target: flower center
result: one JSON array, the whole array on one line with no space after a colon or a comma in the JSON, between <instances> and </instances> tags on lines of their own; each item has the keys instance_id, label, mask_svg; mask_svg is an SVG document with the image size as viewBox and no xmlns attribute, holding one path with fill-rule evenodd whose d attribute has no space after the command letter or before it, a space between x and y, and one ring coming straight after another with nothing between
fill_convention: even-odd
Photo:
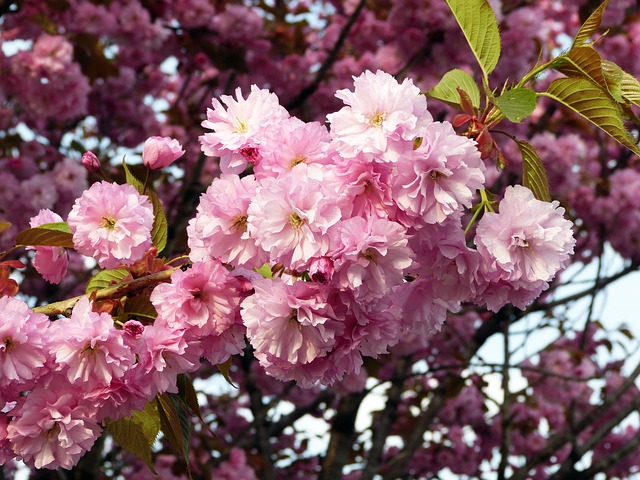
<instances>
[{"instance_id":1,"label":"flower center","mask_svg":"<svg viewBox=\"0 0 640 480\"><path fill-rule=\"evenodd\" d=\"M429 174L430 179L435 182L436 181L437 181L441 178L445 177L445 174L441 172L436 170L432 170Z\"/></svg>"},{"instance_id":2,"label":"flower center","mask_svg":"<svg viewBox=\"0 0 640 480\"><path fill-rule=\"evenodd\" d=\"M296 309L293 309L290 314L289 317L289 325L295 325L295 327L297 327L299 331L302 331L302 325L299 323L298 318L298 313Z\"/></svg>"},{"instance_id":3,"label":"flower center","mask_svg":"<svg viewBox=\"0 0 640 480\"><path fill-rule=\"evenodd\" d=\"M245 215L238 215L233 221L231 225L230 230L234 230L237 232L242 233L246 232L247 228L247 216Z\"/></svg>"},{"instance_id":4,"label":"flower center","mask_svg":"<svg viewBox=\"0 0 640 480\"><path fill-rule=\"evenodd\" d=\"M106 216L102 216L103 221L102 225L104 228L111 229L116 229L116 220L113 218Z\"/></svg>"},{"instance_id":5,"label":"flower center","mask_svg":"<svg viewBox=\"0 0 640 480\"><path fill-rule=\"evenodd\" d=\"M299 229L305 224L304 219L303 219L295 212L294 212L289 215L289 222L291 226L295 229Z\"/></svg>"},{"instance_id":6,"label":"flower center","mask_svg":"<svg viewBox=\"0 0 640 480\"><path fill-rule=\"evenodd\" d=\"M369 124L375 127L381 127L385 118L385 113L375 113L373 117L372 117Z\"/></svg>"},{"instance_id":7,"label":"flower center","mask_svg":"<svg viewBox=\"0 0 640 480\"><path fill-rule=\"evenodd\" d=\"M531 247L529 243L524 236L516 235L512 235L511 246L513 247L527 249L531 249Z\"/></svg>"},{"instance_id":8,"label":"flower center","mask_svg":"<svg viewBox=\"0 0 640 480\"><path fill-rule=\"evenodd\" d=\"M234 132L240 134L244 134L248 132L248 123L246 120L242 120L236 117L237 123L234 127Z\"/></svg>"},{"instance_id":9,"label":"flower center","mask_svg":"<svg viewBox=\"0 0 640 480\"><path fill-rule=\"evenodd\" d=\"M290 168L292 168L301 163L304 163L307 159L307 157L306 156L301 154L302 155L298 155L292 159L289 165Z\"/></svg>"},{"instance_id":10,"label":"flower center","mask_svg":"<svg viewBox=\"0 0 640 480\"><path fill-rule=\"evenodd\" d=\"M2 344L0 344L0 350L4 350L5 352L9 352L14 349L16 345L12 338L10 337L5 337L3 340ZM1 347L3 346L4 348Z\"/></svg>"},{"instance_id":11,"label":"flower center","mask_svg":"<svg viewBox=\"0 0 640 480\"><path fill-rule=\"evenodd\" d=\"M376 250L372 248L368 248L360 253L360 257L365 259L374 264L377 264L377 252Z\"/></svg>"}]
</instances>

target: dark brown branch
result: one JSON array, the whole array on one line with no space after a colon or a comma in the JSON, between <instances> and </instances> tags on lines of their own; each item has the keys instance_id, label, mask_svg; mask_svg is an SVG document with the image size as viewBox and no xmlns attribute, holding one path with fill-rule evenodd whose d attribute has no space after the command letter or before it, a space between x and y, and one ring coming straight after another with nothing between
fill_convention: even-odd
<instances>
[{"instance_id":1,"label":"dark brown branch","mask_svg":"<svg viewBox=\"0 0 640 480\"><path fill-rule=\"evenodd\" d=\"M372 419L371 427L372 435L372 444L368 454L366 465L360 476L360 480L367 480L372 479L375 474L377 469L381 462L384 446L392 426L397 417L397 411L400 401L407 369L409 365L409 357L404 356L399 358L396 364L391 384L387 392L387 399L384 410L376 418Z\"/></svg>"},{"instance_id":2,"label":"dark brown branch","mask_svg":"<svg viewBox=\"0 0 640 480\"><path fill-rule=\"evenodd\" d=\"M355 437L355 422L358 411L366 392L357 392L345 396L341 398L338 404L336 412L332 422L330 440L326 455L322 464L322 469L319 476L319 480L333 480L342 478L343 467L346 465L350 455L353 450L353 445Z\"/></svg>"},{"instance_id":3,"label":"dark brown branch","mask_svg":"<svg viewBox=\"0 0 640 480\"><path fill-rule=\"evenodd\" d=\"M598 420L605 415L612 406L617 403L620 397L634 384L635 380L640 374L640 362L632 373L612 395L606 397L604 401L585 415L573 428L566 430L551 437L544 448L530 457L526 464L515 472L510 480L523 480L527 478L530 470L545 461L583 430L592 425Z\"/></svg>"},{"instance_id":4,"label":"dark brown branch","mask_svg":"<svg viewBox=\"0 0 640 480\"><path fill-rule=\"evenodd\" d=\"M339 37L334 46L321 66L312 82L307 87L303 88L299 94L290 102L286 106L287 110L291 110L303 104L317 89L337 59L340 52L352 28L363 9L366 4L366 0L360 0L356 8L342 29Z\"/></svg>"},{"instance_id":5,"label":"dark brown branch","mask_svg":"<svg viewBox=\"0 0 640 480\"><path fill-rule=\"evenodd\" d=\"M635 450L640 446L640 430L633 438L632 440L627 442L609 455L604 457L587 469L573 474L569 474L566 478L569 480L587 480L593 478L596 474L604 471L616 464Z\"/></svg>"},{"instance_id":6,"label":"dark brown branch","mask_svg":"<svg viewBox=\"0 0 640 480\"><path fill-rule=\"evenodd\" d=\"M502 375L502 388L504 397L500 408L501 414L501 428L500 459L498 470L498 480L504 480L506 469L508 465L508 461L510 448L511 418L510 407L511 399L509 387L509 381L510 377L509 372L510 355L509 334L509 324L507 320L504 326L503 336L504 342L504 359Z\"/></svg>"}]
</instances>

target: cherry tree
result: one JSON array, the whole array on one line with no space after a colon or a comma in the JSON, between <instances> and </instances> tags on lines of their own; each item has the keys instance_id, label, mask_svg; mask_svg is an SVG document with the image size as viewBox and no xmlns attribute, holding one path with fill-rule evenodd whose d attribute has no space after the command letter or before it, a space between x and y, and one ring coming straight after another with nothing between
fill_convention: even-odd
<instances>
[{"instance_id":1,"label":"cherry tree","mask_svg":"<svg viewBox=\"0 0 640 480\"><path fill-rule=\"evenodd\" d=\"M638 365L620 352L638 347L630 329L600 323L593 306L609 284L637 270L640 257L640 207L636 109L640 104L637 7L630 1L525 2L474 0L276 2L26 0L0 2L2 49L0 56L0 331L0 457L4 479L27 467L31 478L447 478L555 478L630 477L639 470ZM566 294L574 280L562 270L595 264L595 278ZM609 249L624 259L621 271L606 270ZM589 307L579 316L572 305L586 299ZM539 331L547 331L543 348L535 340Z\"/></svg>"}]
</instances>

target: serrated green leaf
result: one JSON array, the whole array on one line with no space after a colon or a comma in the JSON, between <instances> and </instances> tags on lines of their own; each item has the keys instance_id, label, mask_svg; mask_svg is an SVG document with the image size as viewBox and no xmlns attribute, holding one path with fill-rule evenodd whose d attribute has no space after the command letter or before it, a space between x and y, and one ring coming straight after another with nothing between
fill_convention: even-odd
<instances>
[{"instance_id":1,"label":"serrated green leaf","mask_svg":"<svg viewBox=\"0 0 640 480\"><path fill-rule=\"evenodd\" d=\"M579 78L561 78L553 81L546 91L539 94L552 98L571 109L595 125L634 153L640 156L640 151L633 136L625 129L622 119L622 111L616 102L610 97L606 91L587 80Z\"/></svg>"},{"instance_id":2,"label":"serrated green leaf","mask_svg":"<svg viewBox=\"0 0 640 480\"><path fill-rule=\"evenodd\" d=\"M157 248L160 254L166 246L168 233L168 224L166 214L163 206L156 194L148 185L145 192L144 183L137 178L124 161L123 166L125 173L127 183L134 186L141 195L146 195L149 199L153 207L154 219L151 234L152 242Z\"/></svg>"},{"instance_id":3,"label":"serrated green leaf","mask_svg":"<svg viewBox=\"0 0 640 480\"><path fill-rule=\"evenodd\" d=\"M158 409L161 425L161 430L170 442L175 450L180 453L189 468L189 463L188 452L191 434L191 424L186 412L186 407L178 396L168 393L164 393L156 396Z\"/></svg>"},{"instance_id":4,"label":"serrated green leaf","mask_svg":"<svg viewBox=\"0 0 640 480\"><path fill-rule=\"evenodd\" d=\"M531 114L536 106L536 93L530 89L524 88L512 88L514 89L508 90L498 97L495 100L498 107L511 122L518 123Z\"/></svg>"},{"instance_id":5,"label":"serrated green leaf","mask_svg":"<svg viewBox=\"0 0 640 480\"><path fill-rule=\"evenodd\" d=\"M600 26L605 8L609 0L605 0L588 18L580 28L572 44L572 48L584 44Z\"/></svg>"},{"instance_id":6,"label":"serrated green leaf","mask_svg":"<svg viewBox=\"0 0 640 480\"><path fill-rule=\"evenodd\" d=\"M441 80L426 94L430 97L444 102L460 109L460 95L457 90L458 87L468 94L474 108L478 109L480 106L480 92L478 86L470 75L465 71L458 69L454 69L445 73Z\"/></svg>"},{"instance_id":7,"label":"serrated green leaf","mask_svg":"<svg viewBox=\"0 0 640 480\"><path fill-rule=\"evenodd\" d=\"M150 293L146 292L144 293L127 298L124 307L125 314L129 317L135 316L136 317L148 319L155 319L157 316L157 312L150 300Z\"/></svg>"},{"instance_id":8,"label":"serrated green leaf","mask_svg":"<svg viewBox=\"0 0 640 480\"><path fill-rule=\"evenodd\" d=\"M500 55L500 36L495 15L487 0L445 0L452 11L481 67L485 77L494 69L498 62Z\"/></svg>"},{"instance_id":9,"label":"serrated green leaf","mask_svg":"<svg viewBox=\"0 0 640 480\"><path fill-rule=\"evenodd\" d=\"M536 198L543 201L550 202L551 197L547 174L544 165L536 151L530 144L524 141L518 140L517 143L522 153L523 165L523 185L531 190Z\"/></svg>"},{"instance_id":10,"label":"serrated green leaf","mask_svg":"<svg viewBox=\"0 0 640 480\"><path fill-rule=\"evenodd\" d=\"M160 430L160 419L156 401L150 401L142 411L135 411L132 416L121 418L115 421L106 418L105 422L106 426L114 440L124 449L141 459L150 469L153 473L157 475L153 464L152 453L152 447L157 437Z\"/></svg>"},{"instance_id":11,"label":"serrated green leaf","mask_svg":"<svg viewBox=\"0 0 640 480\"><path fill-rule=\"evenodd\" d=\"M273 275L270 264L268 263L264 263L260 268L254 267L254 270L265 278L272 279Z\"/></svg>"},{"instance_id":12,"label":"serrated green leaf","mask_svg":"<svg viewBox=\"0 0 640 480\"><path fill-rule=\"evenodd\" d=\"M119 269L107 270L103 270L99 272L93 277L89 281L86 288L85 293L89 295L94 292L101 290L115 284L122 282L130 273L127 269L121 268Z\"/></svg>"},{"instance_id":13,"label":"serrated green leaf","mask_svg":"<svg viewBox=\"0 0 640 480\"><path fill-rule=\"evenodd\" d=\"M72 232L66 222L57 222L53 223L49 223L25 230L21 232L17 235L16 242L16 246L57 246L67 248L74 248Z\"/></svg>"},{"instance_id":14,"label":"serrated green leaf","mask_svg":"<svg viewBox=\"0 0 640 480\"><path fill-rule=\"evenodd\" d=\"M614 95L614 98L620 102L627 101L637 106L640 106L640 81L613 62L605 60L602 60L602 70L610 90L611 91L613 86L620 95L620 99Z\"/></svg>"},{"instance_id":15,"label":"serrated green leaf","mask_svg":"<svg viewBox=\"0 0 640 480\"><path fill-rule=\"evenodd\" d=\"M216 365L218 369L225 379L229 385L230 385L235 388L239 388L231 381L230 374L230 370L232 363L232 358L231 356L228 360L223 363L219 364Z\"/></svg>"},{"instance_id":16,"label":"serrated green leaf","mask_svg":"<svg viewBox=\"0 0 640 480\"><path fill-rule=\"evenodd\" d=\"M11 226L11 224L10 222L6 222L2 221L1 223L0 221L0 232L1 232L7 229Z\"/></svg>"},{"instance_id":17,"label":"serrated green leaf","mask_svg":"<svg viewBox=\"0 0 640 480\"><path fill-rule=\"evenodd\" d=\"M587 79L600 86L604 89L607 89L607 83L604 76L602 68L602 59L595 49L589 46L583 46L574 48L565 54L556 58L553 63L555 69L567 76Z\"/></svg>"}]
</instances>

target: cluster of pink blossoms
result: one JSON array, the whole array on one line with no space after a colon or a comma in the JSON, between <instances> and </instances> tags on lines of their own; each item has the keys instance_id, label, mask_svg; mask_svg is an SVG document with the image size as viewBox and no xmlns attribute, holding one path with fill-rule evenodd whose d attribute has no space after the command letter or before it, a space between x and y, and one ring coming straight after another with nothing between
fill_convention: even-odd
<instances>
[{"instance_id":1,"label":"cluster of pink blossoms","mask_svg":"<svg viewBox=\"0 0 640 480\"><path fill-rule=\"evenodd\" d=\"M254 291L241 305L241 316L249 340L263 368L281 380L295 380L303 386L332 383L361 369L363 356L378 356L402 338L439 331L448 311L456 311L464 301L484 304L495 311L510 302L523 309L547 287L557 271L567 265L574 243L570 226L558 204L539 201L524 186L509 187L495 214L486 214L478 224L475 249L468 247L463 224L464 212L471 207L476 191L483 188L485 167L473 140L457 135L449 123L433 121L424 97L410 79L400 83L387 73L367 71L355 80L355 90L341 90L335 95L346 103L342 109L327 116L331 131L318 123L306 123L288 114L273 93L253 87L246 99L238 88L236 95L214 100L203 126L212 130L201 137L204 154L220 157L222 174L207 190L187 230L193 265L219 260L241 274L268 262L274 278L252 278ZM250 164L253 173L242 175Z\"/></svg>"},{"instance_id":2,"label":"cluster of pink blossoms","mask_svg":"<svg viewBox=\"0 0 640 480\"><path fill-rule=\"evenodd\" d=\"M364 358L388 353L390 346L439 331L449 311L457 311L464 301L484 305L496 311L508 302L524 309L568 262L574 243L570 224L557 204L539 201L524 186L508 187L496 213L485 213L476 228L475 249L468 246L463 224L464 215L485 182L485 166L473 140L457 135L449 123L434 122L419 89L408 79L400 84L385 72L366 72L355 80L355 91L341 90L336 94L347 106L328 116L331 128L290 117L274 94L253 87L248 98L224 96L214 103L203 126L213 129L201 137L204 153L221 157L222 174L208 189L187 229L191 266L173 271L170 282L157 285L150 296L158 316L148 326L131 319L119 328L109 313L95 311L85 296L75 306L70 317L51 322L44 315L33 313L22 300L0 298L0 371L0 460L16 457L37 468L71 467L96 439L105 418L116 419L138 409L160 392L177 392L176 375L196 370L202 357L217 365L244 350L247 337L256 357L269 375L284 381L294 380L304 387L333 384L348 374L360 375ZM133 186L99 182L78 197L67 219L76 251L96 259L102 269L134 264L149 251L154 217L151 202ZM51 282L64 276L67 258L62 249L37 247L34 265ZM170 139L152 138L144 148L150 164L168 164L183 153ZM53 212L43 211L31 220L34 226L61 220ZM249 164L253 173L243 174Z\"/></svg>"}]
</instances>

